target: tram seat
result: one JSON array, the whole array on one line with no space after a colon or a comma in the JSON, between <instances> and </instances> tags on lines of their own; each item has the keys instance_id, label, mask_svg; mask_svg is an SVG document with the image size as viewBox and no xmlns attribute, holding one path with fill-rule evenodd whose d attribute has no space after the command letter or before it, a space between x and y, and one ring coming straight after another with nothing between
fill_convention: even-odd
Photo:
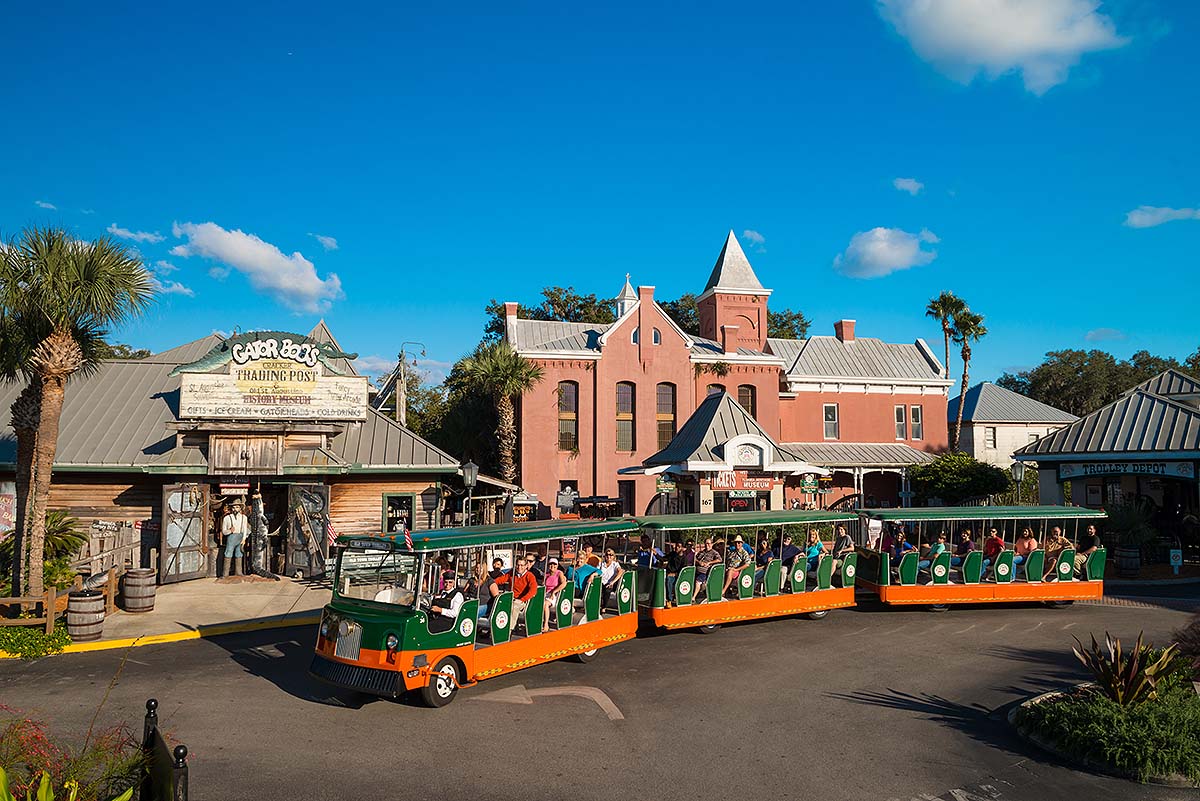
<instances>
[{"instance_id":1,"label":"tram seat","mask_svg":"<svg viewBox=\"0 0 1200 801\"><path fill-rule=\"evenodd\" d=\"M842 587L853 587L855 584L855 577L857 573L858 553L850 553L845 556L843 560L835 560L835 562L840 562L835 576L837 580L838 585Z\"/></svg>"},{"instance_id":2,"label":"tram seat","mask_svg":"<svg viewBox=\"0 0 1200 801\"><path fill-rule=\"evenodd\" d=\"M764 571L763 586L763 594L769 596L777 595L781 592L782 569L782 564L779 558L772 558L768 563Z\"/></svg>"},{"instance_id":3,"label":"tram seat","mask_svg":"<svg viewBox=\"0 0 1200 801\"><path fill-rule=\"evenodd\" d=\"M725 566L721 564L717 564L710 568L705 584L705 598L707 602L717 602L721 600L722 590L724 584L725 572Z\"/></svg>"},{"instance_id":4,"label":"tram seat","mask_svg":"<svg viewBox=\"0 0 1200 801\"><path fill-rule=\"evenodd\" d=\"M818 559L818 564L814 576L816 580L816 589L821 590L830 589L832 585L832 576L834 557L829 554L822 554Z\"/></svg>"},{"instance_id":5,"label":"tram seat","mask_svg":"<svg viewBox=\"0 0 1200 801\"><path fill-rule=\"evenodd\" d=\"M961 576L963 583L970 584L976 584L980 582L982 569L982 553L977 550L971 550L964 556L960 569Z\"/></svg>"},{"instance_id":6,"label":"tram seat","mask_svg":"<svg viewBox=\"0 0 1200 801\"><path fill-rule=\"evenodd\" d=\"M918 552L913 551L908 551L902 556L896 569L900 585L915 585L917 577L919 558Z\"/></svg>"},{"instance_id":7,"label":"tram seat","mask_svg":"<svg viewBox=\"0 0 1200 801\"><path fill-rule=\"evenodd\" d=\"M602 614L601 604L602 582L599 574L592 574L587 581L583 593L583 622L590 622L601 619Z\"/></svg>"},{"instance_id":8,"label":"tram seat","mask_svg":"<svg viewBox=\"0 0 1200 801\"><path fill-rule=\"evenodd\" d=\"M995 583L1011 583L1014 577L1014 568L1013 564L1015 553L1010 550L1004 550L997 557L995 565L992 566L990 573L991 577Z\"/></svg>"},{"instance_id":9,"label":"tram seat","mask_svg":"<svg viewBox=\"0 0 1200 801\"><path fill-rule=\"evenodd\" d=\"M1043 549L1039 548L1032 551L1020 567L1024 574L1024 580L1028 582L1041 582L1044 568L1045 553Z\"/></svg>"},{"instance_id":10,"label":"tram seat","mask_svg":"<svg viewBox=\"0 0 1200 801\"><path fill-rule=\"evenodd\" d=\"M950 574L950 553L947 551L937 555L931 562L929 570L932 584L939 585L949 584Z\"/></svg>"},{"instance_id":11,"label":"tram seat","mask_svg":"<svg viewBox=\"0 0 1200 801\"><path fill-rule=\"evenodd\" d=\"M1107 556L1105 548L1099 548L1091 554L1090 554L1084 568L1082 579L1092 581L1103 581Z\"/></svg>"},{"instance_id":12,"label":"tram seat","mask_svg":"<svg viewBox=\"0 0 1200 801\"><path fill-rule=\"evenodd\" d=\"M1055 564L1055 580L1061 582L1074 580L1074 568L1075 548L1067 548L1060 552Z\"/></svg>"}]
</instances>

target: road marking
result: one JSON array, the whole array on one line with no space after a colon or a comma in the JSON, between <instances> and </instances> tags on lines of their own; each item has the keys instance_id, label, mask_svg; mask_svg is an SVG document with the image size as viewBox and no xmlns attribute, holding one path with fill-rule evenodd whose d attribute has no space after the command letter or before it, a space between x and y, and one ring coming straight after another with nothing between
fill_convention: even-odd
<instances>
[{"instance_id":1,"label":"road marking","mask_svg":"<svg viewBox=\"0 0 1200 801\"><path fill-rule=\"evenodd\" d=\"M519 704L533 704L534 697L563 696L580 697L594 701L610 720L621 720L625 717L608 695L598 688L585 686L564 686L526 689L522 684L513 686L481 695L471 696L471 700L477 700Z\"/></svg>"},{"instance_id":2,"label":"road marking","mask_svg":"<svg viewBox=\"0 0 1200 801\"><path fill-rule=\"evenodd\" d=\"M1073 622L1067 624L1062 627L1062 630L1066 630L1078 624L1077 622Z\"/></svg>"},{"instance_id":3,"label":"road marking","mask_svg":"<svg viewBox=\"0 0 1200 801\"><path fill-rule=\"evenodd\" d=\"M975 628L977 624L972 624L966 628L959 631L953 632L954 635L963 634Z\"/></svg>"},{"instance_id":4,"label":"road marking","mask_svg":"<svg viewBox=\"0 0 1200 801\"><path fill-rule=\"evenodd\" d=\"M1043 621L1039 621L1030 631L1035 630L1041 627L1044 623Z\"/></svg>"},{"instance_id":5,"label":"road marking","mask_svg":"<svg viewBox=\"0 0 1200 801\"><path fill-rule=\"evenodd\" d=\"M870 627L865 627L859 631L851 632L843 635L841 635L845 637L856 636L866 632L870 630Z\"/></svg>"},{"instance_id":6,"label":"road marking","mask_svg":"<svg viewBox=\"0 0 1200 801\"><path fill-rule=\"evenodd\" d=\"M1004 631L1011 624L1007 623L1006 623L1001 626L993 631L992 633L998 633Z\"/></svg>"}]
</instances>

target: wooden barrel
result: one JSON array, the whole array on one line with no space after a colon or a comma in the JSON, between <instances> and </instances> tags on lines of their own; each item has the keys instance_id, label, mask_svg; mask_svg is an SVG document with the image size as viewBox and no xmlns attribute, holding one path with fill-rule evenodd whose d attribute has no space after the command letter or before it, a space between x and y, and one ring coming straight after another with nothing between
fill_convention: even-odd
<instances>
[{"instance_id":1,"label":"wooden barrel","mask_svg":"<svg viewBox=\"0 0 1200 801\"><path fill-rule=\"evenodd\" d=\"M103 593L93 590L79 590L69 593L67 612L67 630L73 642L86 642L101 639L105 614L105 599Z\"/></svg>"},{"instance_id":2,"label":"wooden barrel","mask_svg":"<svg viewBox=\"0 0 1200 801\"><path fill-rule=\"evenodd\" d=\"M126 611L132 613L139 613L152 611L155 605L156 589L156 571L152 569L131 569L124 573L122 579L122 608Z\"/></svg>"},{"instance_id":3,"label":"wooden barrel","mask_svg":"<svg viewBox=\"0 0 1200 801\"><path fill-rule=\"evenodd\" d=\"M1140 549L1136 547L1128 547L1123 546L1115 548L1115 561L1119 577L1132 578L1136 578L1140 570L1141 562L1141 556Z\"/></svg>"}]
</instances>

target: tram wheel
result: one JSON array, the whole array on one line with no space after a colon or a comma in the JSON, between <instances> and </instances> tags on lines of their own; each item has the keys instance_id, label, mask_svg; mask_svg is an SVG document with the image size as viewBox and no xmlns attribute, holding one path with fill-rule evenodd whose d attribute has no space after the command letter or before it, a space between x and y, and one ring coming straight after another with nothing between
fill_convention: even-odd
<instances>
[{"instance_id":1,"label":"tram wheel","mask_svg":"<svg viewBox=\"0 0 1200 801\"><path fill-rule=\"evenodd\" d=\"M950 610L950 605L946 604L932 604L928 606L928 610L934 612L946 612Z\"/></svg>"},{"instance_id":2,"label":"tram wheel","mask_svg":"<svg viewBox=\"0 0 1200 801\"><path fill-rule=\"evenodd\" d=\"M816 611L810 612L805 615L808 619L813 620L820 620L824 618L829 614L829 610L820 610Z\"/></svg>"},{"instance_id":3,"label":"tram wheel","mask_svg":"<svg viewBox=\"0 0 1200 801\"><path fill-rule=\"evenodd\" d=\"M429 683L420 690L421 698L425 705L434 708L439 708L448 705L455 697L462 678L458 664L452 657L445 657L436 666L430 677Z\"/></svg>"},{"instance_id":4,"label":"tram wheel","mask_svg":"<svg viewBox=\"0 0 1200 801\"><path fill-rule=\"evenodd\" d=\"M598 647L590 650L574 654L572 657L576 662L583 663L587 663L593 660L599 651Z\"/></svg>"},{"instance_id":5,"label":"tram wheel","mask_svg":"<svg viewBox=\"0 0 1200 801\"><path fill-rule=\"evenodd\" d=\"M700 626L698 630L703 634L710 634L716 632L720 628L720 624L712 624L708 625Z\"/></svg>"},{"instance_id":6,"label":"tram wheel","mask_svg":"<svg viewBox=\"0 0 1200 801\"><path fill-rule=\"evenodd\" d=\"M1046 606L1053 609L1061 609L1069 607L1074 604L1074 600L1057 600L1055 601L1049 601L1045 602Z\"/></svg>"}]
</instances>

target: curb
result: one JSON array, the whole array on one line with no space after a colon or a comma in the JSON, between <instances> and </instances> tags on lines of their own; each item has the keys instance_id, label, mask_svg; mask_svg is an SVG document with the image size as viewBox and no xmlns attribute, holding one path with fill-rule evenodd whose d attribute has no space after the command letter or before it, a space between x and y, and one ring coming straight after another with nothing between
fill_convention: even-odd
<instances>
[{"instance_id":1,"label":"curb","mask_svg":"<svg viewBox=\"0 0 1200 801\"><path fill-rule=\"evenodd\" d=\"M1105 587L1124 588L1129 588L1143 586L1155 587L1168 586L1192 586L1200 584L1200 577L1193 578L1173 579L1139 580L1135 579L1104 579L1104 583Z\"/></svg>"},{"instance_id":2,"label":"curb","mask_svg":"<svg viewBox=\"0 0 1200 801\"><path fill-rule=\"evenodd\" d=\"M278 616L234 623L203 625L187 631L144 635L137 637L70 644L53 656L64 654L84 653L181 642L214 637L230 634L271 629L316 625L320 623L321 611L308 614ZM0 659L18 659L18 656L0 651Z\"/></svg>"},{"instance_id":3,"label":"curb","mask_svg":"<svg viewBox=\"0 0 1200 801\"><path fill-rule=\"evenodd\" d=\"M1142 784L1135 775L1124 772L1112 766L1085 758L1073 756L1059 749L1056 743L1018 724L1015 719L1020 711L1043 702L1066 695L1064 691L1051 691L1030 698L1014 706L1007 714L1007 721L1021 739L1050 754L1073 769L1094 774L1100 774L1136 783ZM1144 784L1193 790L1200 787L1180 774L1172 774L1165 776L1150 776ZM1076 687L1089 686L1085 684Z\"/></svg>"}]
</instances>

